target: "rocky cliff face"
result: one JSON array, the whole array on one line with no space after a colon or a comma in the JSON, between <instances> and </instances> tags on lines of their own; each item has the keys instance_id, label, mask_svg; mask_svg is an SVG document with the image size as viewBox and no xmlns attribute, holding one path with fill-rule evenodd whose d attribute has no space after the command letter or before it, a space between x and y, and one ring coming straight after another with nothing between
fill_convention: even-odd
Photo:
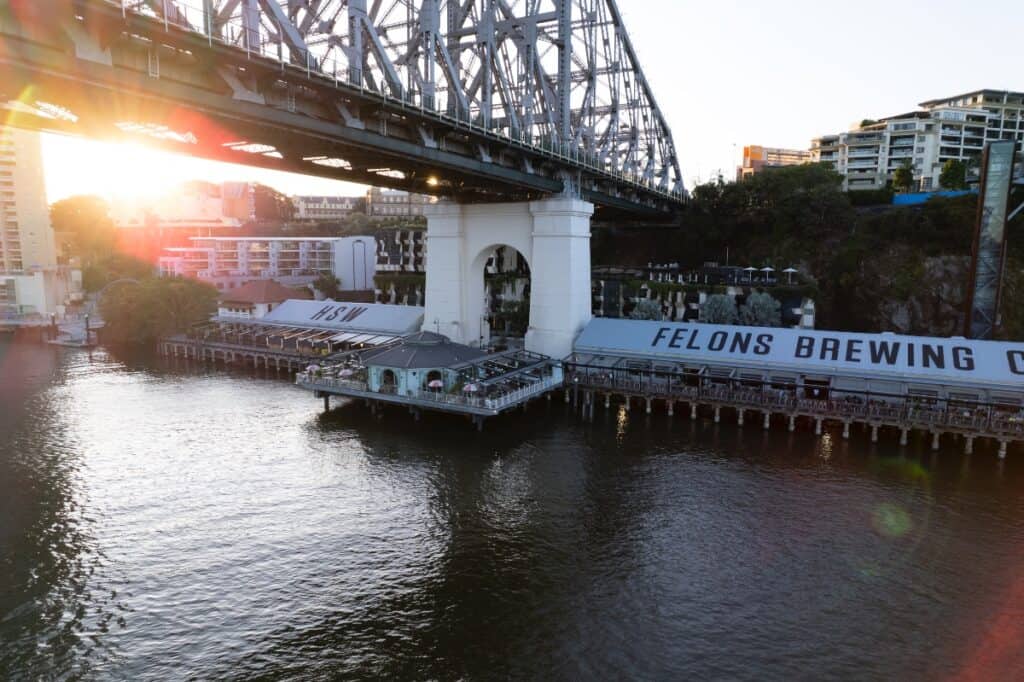
<instances>
[{"instance_id":1,"label":"rocky cliff face","mask_svg":"<svg viewBox=\"0 0 1024 682\"><path fill-rule=\"evenodd\" d=\"M871 266L877 269L880 283L878 305L874 315L878 329L904 334L951 336L962 334L967 294L966 287L970 270L970 258L958 256L941 256L922 259L911 266L906 259L914 260L913 254L902 252L880 258Z\"/></svg>"}]
</instances>

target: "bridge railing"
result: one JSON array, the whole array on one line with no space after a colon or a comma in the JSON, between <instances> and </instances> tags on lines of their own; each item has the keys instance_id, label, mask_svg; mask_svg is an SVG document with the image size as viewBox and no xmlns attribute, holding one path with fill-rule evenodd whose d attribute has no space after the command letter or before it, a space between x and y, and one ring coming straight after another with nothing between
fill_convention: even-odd
<instances>
[{"instance_id":1,"label":"bridge railing","mask_svg":"<svg viewBox=\"0 0 1024 682\"><path fill-rule=\"evenodd\" d=\"M482 118L466 111L442 109L403 89L396 94L383 78L378 89L367 88L361 73L345 60L317 55L308 49L299 57L281 41L265 39L259 28L254 31L245 27L240 17L213 20L202 0L156 0L152 3L135 0L102 0L119 8L124 18L131 14L148 17L162 25L165 31L186 31L203 36L211 46L215 43L245 51L247 55L254 55L277 62L281 67L304 73L307 78L327 79L337 88L356 88L365 96L377 96L385 103L393 102L402 108L411 108L449 124L468 129L506 144L511 144L581 167L610 179L677 201L686 200L685 192L668 187L665 181L658 182L640 173L619 169L580 146L560 143L520 131L489 126Z\"/></svg>"}]
</instances>

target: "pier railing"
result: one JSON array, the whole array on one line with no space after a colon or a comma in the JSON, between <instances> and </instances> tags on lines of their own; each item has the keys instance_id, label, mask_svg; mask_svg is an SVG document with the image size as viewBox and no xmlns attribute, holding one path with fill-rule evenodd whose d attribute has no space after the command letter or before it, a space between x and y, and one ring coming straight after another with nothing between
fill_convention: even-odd
<instances>
[{"instance_id":1,"label":"pier railing","mask_svg":"<svg viewBox=\"0 0 1024 682\"><path fill-rule=\"evenodd\" d=\"M455 407L469 407L497 412L502 411L562 386L563 382L561 378L551 376L519 389L490 396L478 396L470 394L451 394L440 391L408 391L400 394L395 387L389 386L374 390L365 381L319 376L310 372L298 373L295 380L297 384L309 387L373 395L392 396L413 402L437 405L449 405Z\"/></svg>"},{"instance_id":2,"label":"pier railing","mask_svg":"<svg viewBox=\"0 0 1024 682\"><path fill-rule=\"evenodd\" d=\"M766 386L762 388L721 385L691 385L661 377L619 377L574 370L570 367L567 371L567 385L599 392L639 395L644 397L720 406L746 410L805 416L822 419L898 425L908 428L965 431L1003 436L1017 440L1024 439L1024 411L1007 411L1006 406L986 405L928 404L910 397L900 398L833 392L834 396L828 399L800 398L795 392Z\"/></svg>"}]
</instances>

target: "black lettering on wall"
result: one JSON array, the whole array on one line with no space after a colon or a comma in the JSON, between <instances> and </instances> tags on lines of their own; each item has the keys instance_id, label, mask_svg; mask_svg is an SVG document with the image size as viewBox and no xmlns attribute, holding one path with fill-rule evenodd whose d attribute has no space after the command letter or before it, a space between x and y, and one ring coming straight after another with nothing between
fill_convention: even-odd
<instances>
[{"instance_id":1,"label":"black lettering on wall","mask_svg":"<svg viewBox=\"0 0 1024 682\"><path fill-rule=\"evenodd\" d=\"M1010 370L1014 375L1024 376L1024 351L1012 350L1007 352L1007 356Z\"/></svg>"},{"instance_id":2,"label":"black lettering on wall","mask_svg":"<svg viewBox=\"0 0 1024 682\"><path fill-rule=\"evenodd\" d=\"M661 327L650 346L654 347L657 346L662 339L666 337L671 330L669 328Z\"/></svg>"},{"instance_id":3,"label":"black lettering on wall","mask_svg":"<svg viewBox=\"0 0 1024 682\"><path fill-rule=\"evenodd\" d=\"M708 349L714 352L719 352L726 346L728 339L728 335L726 332L718 331L713 334L709 340Z\"/></svg>"},{"instance_id":4,"label":"black lettering on wall","mask_svg":"<svg viewBox=\"0 0 1024 682\"><path fill-rule=\"evenodd\" d=\"M925 368L933 367L937 369L945 369L945 351L944 347L930 344L926 344L922 346L922 363Z\"/></svg>"},{"instance_id":5,"label":"black lettering on wall","mask_svg":"<svg viewBox=\"0 0 1024 682\"><path fill-rule=\"evenodd\" d=\"M343 306L335 309L332 314L325 318L326 321L333 321L338 318L338 317L346 308Z\"/></svg>"},{"instance_id":6,"label":"black lettering on wall","mask_svg":"<svg viewBox=\"0 0 1024 682\"><path fill-rule=\"evenodd\" d=\"M753 335L751 334L735 333L730 349L730 353L740 353L745 354L749 353L751 343L753 339Z\"/></svg>"},{"instance_id":7,"label":"black lettering on wall","mask_svg":"<svg viewBox=\"0 0 1024 682\"><path fill-rule=\"evenodd\" d=\"M908 351L907 358L907 363L908 367L916 367L916 349L914 343L909 343L907 346Z\"/></svg>"},{"instance_id":8,"label":"black lettering on wall","mask_svg":"<svg viewBox=\"0 0 1024 682\"><path fill-rule=\"evenodd\" d=\"M863 343L863 340L857 339L848 339L845 357L846 362L860 363Z\"/></svg>"},{"instance_id":9,"label":"black lettering on wall","mask_svg":"<svg viewBox=\"0 0 1024 682\"><path fill-rule=\"evenodd\" d=\"M681 328L676 330L673 334L669 344L670 348L676 349L681 348L681 343L682 337L686 334L687 330L686 328Z\"/></svg>"},{"instance_id":10,"label":"black lettering on wall","mask_svg":"<svg viewBox=\"0 0 1024 682\"><path fill-rule=\"evenodd\" d=\"M890 366L896 366L901 345L899 342L892 343L885 341L877 342L871 341L869 345L870 356L872 364L879 364L884 363Z\"/></svg>"},{"instance_id":11,"label":"black lettering on wall","mask_svg":"<svg viewBox=\"0 0 1024 682\"><path fill-rule=\"evenodd\" d=\"M975 365L972 349L965 347L953 347L953 361L955 369L962 371L974 371Z\"/></svg>"},{"instance_id":12,"label":"black lettering on wall","mask_svg":"<svg viewBox=\"0 0 1024 682\"><path fill-rule=\"evenodd\" d=\"M313 321L319 320L329 313L334 308L331 306L326 306L323 308L310 319Z\"/></svg>"},{"instance_id":13,"label":"black lettering on wall","mask_svg":"<svg viewBox=\"0 0 1024 682\"><path fill-rule=\"evenodd\" d=\"M358 307L349 312L343 319L344 322L349 322L357 318L367 311L367 307Z\"/></svg>"},{"instance_id":14,"label":"black lettering on wall","mask_svg":"<svg viewBox=\"0 0 1024 682\"><path fill-rule=\"evenodd\" d=\"M701 348L696 342L700 330L693 330L693 331L687 344L687 349L697 351L701 350Z\"/></svg>"},{"instance_id":15,"label":"black lettering on wall","mask_svg":"<svg viewBox=\"0 0 1024 682\"><path fill-rule=\"evenodd\" d=\"M771 350L771 346L774 340L774 336L771 334L760 334L757 338L757 344L754 350L755 355L768 355Z\"/></svg>"},{"instance_id":16,"label":"black lettering on wall","mask_svg":"<svg viewBox=\"0 0 1024 682\"><path fill-rule=\"evenodd\" d=\"M839 356L840 342L838 338L827 337L822 339L820 357L821 360L826 360L839 361Z\"/></svg>"},{"instance_id":17,"label":"black lettering on wall","mask_svg":"<svg viewBox=\"0 0 1024 682\"><path fill-rule=\"evenodd\" d=\"M799 336L797 342L795 357L798 359L808 359L812 357L814 353L815 340L813 337Z\"/></svg>"}]
</instances>

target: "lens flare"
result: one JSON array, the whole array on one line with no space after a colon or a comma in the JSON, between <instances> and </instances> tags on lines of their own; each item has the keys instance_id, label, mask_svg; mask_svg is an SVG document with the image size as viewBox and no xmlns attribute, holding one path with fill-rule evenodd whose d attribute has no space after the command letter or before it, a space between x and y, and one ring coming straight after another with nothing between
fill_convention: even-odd
<instances>
[{"instance_id":1,"label":"lens flare","mask_svg":"<svg viewBox=\"0 0 1024 682\"><path fill-rule=\"evenodd\" d=\"M877 532L886 537L896 539L904 537L913 531L914 525L911 515L904 509L896 504L884 503L876 507L872 515L873 526Z\"/></svg>"}]
</instances>

